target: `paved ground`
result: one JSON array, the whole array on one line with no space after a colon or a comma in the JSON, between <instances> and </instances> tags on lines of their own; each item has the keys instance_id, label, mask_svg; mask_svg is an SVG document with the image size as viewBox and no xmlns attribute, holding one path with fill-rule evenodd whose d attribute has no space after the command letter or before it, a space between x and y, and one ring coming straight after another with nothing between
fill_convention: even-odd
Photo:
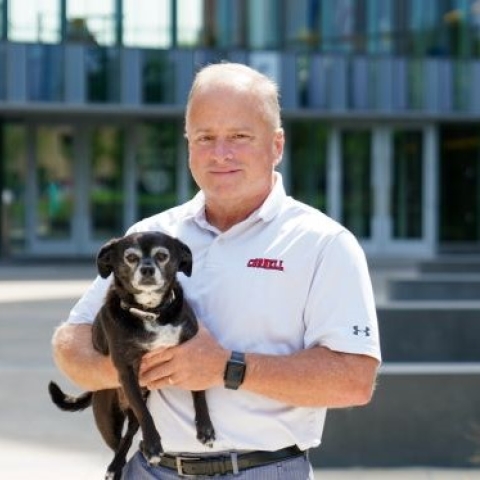
<instances>
[{"instance_id":1,"label":"paved ground","mask_svg":"<svg viewBox=\"0 0 480 480\"><path fill-rule=\"evenodd\" d=\"M55 369L50 353L50 338L55 327L67 314L73 303L88 284L94 273L93 267L87 264L65 264L56 266L38 265L33 266L0 264L0 460L2 480L24 480L31 477L40 480L97 480L103 478L104 469L110 458L110 453L99 438L89 412L77 415L60 413L49 401L46 386L50 378L59 381L66 388L76 391ZM389 470L356 469L338 470L316 470L316 479L335 480L480 480L480 470L443 470L424 468L405 468ZM375 292L380 298L384 293L379 282Z\"/></svg>"}]
</instances>

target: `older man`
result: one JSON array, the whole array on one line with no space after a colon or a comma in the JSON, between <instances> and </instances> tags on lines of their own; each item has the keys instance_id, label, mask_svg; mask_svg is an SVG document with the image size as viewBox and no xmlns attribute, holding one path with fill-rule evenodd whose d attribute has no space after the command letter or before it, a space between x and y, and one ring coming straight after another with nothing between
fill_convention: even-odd
<instances>
[{"instance_id":1,"label":"older man","mask_svg":"<svg viewBox=\"0 0 480 480\"><path fill-rule=\"evenodd\" d=\"M141 383L150 389L149 406L162 437L165 455L159 467L149 466L139 451L124 468L123 479L174 479L191 470L203 479L213 475L251 480L314 478L307 452L320 444L327 409L360 405L370 402L380 359L378 330L371 284L364 254L352 233L322 213L287 196L279 173L274 172L283 155L284 139L276 84L263 75L244 65L223 63L208 66L197 74L187 103L185 127L191 173L201 191L189 202L136 223L129 231L159 230L180 238L193 250L193 275L181 280L186 296L202 323L199 333L191 340L179 346L152 351L144 356L140 371ZM68 320L56 331L53 342L58 367L78 385L91 390L118 387L118 378L109 358L96 353L91 344L91 325L109 282L98 278L73 309ZM216 437L212 450L197 441L189 390L206 390Z\"/></svg>"}]
</instances>

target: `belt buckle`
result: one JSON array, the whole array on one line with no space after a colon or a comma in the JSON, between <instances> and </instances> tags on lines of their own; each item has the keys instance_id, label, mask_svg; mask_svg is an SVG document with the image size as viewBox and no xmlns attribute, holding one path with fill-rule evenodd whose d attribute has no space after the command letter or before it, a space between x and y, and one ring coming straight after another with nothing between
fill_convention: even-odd
<instances>
[{"instance_id":1,"label":"belt buckle","mask_svg":"<svg viewBox=\"0 0 480 480\"><path fill-rule=\"evenodd\" d=\"M176 456L175 459L176 466L177 472L178 475L185 478L193 478L197 476L198 475L190 475L183 472L183 468L182 463L183 461L194 460L198 460L198 457L188 457Z\"/></svg>"},{"instance_id":2,"label":"belt buckle","mask_svg":"<svg viewBox=\"0 0 480 480\"><path fill-rule=\"evenodd\" d=\"M194 478L199 475L193 474L192 475L184 473L182 462L185 461L190 461L202 460L202 457L195 457L175 456L175 462L177 473L180 477L187 478ZM218 461L220 462L220 458L222 463L230 457L232 472L234 476L239 474L238 460L238 456L236 452L231 452L225 458L219 457ZM223 471L224 466L221 473L220 472L212 474L205 474L208 476L215 475L219 473L223 474L227 473L227 470Z\"/></svg>"}]
</instances>

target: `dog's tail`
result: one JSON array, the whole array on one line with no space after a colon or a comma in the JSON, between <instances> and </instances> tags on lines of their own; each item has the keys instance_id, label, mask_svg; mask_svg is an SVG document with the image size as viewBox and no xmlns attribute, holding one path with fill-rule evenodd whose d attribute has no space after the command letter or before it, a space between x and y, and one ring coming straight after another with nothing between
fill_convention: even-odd
<instances>
[{"instance_id":1,"label":"dog's tail","mask_svg":"<svg viewBox=\"0 0 480 480\"><path fill-rule=\"evenodd\" d=\"M86 392L76 397L65 394L56 383L52 381L48 386L49 393L52 400L60 409L73 412L83 410L91 405L92 401L92 392Z\"/></svg>"}]
</instances>

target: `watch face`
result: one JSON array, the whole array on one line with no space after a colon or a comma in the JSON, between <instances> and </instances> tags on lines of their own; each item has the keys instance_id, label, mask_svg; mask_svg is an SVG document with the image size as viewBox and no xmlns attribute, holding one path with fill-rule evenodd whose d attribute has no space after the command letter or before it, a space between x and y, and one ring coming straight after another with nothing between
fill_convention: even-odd
<instances>
[{"instance_id":1,"label":"watch face","mask_svg":"<svg viewBox=\"0 0 480 480\"><path fill-rule=\"evenodd\" d=\"M245 364L241 363L236 363L232 362L229 366L228 376L230 381L234 383L239 384L242 382L244 374L245 368Z\"/></svg>"},{"instance_id":2,"label":"watch face","mask_svg":"<svg viewBox=\"0 0 480 480\"><path fill-rule=\"evenodd\" d=\"M237 352L233 352L231 358L228 362L226 367L225 376L224 374L225 387L231 389L237 389L242 383L244 379L246 367L244 360L244 355Z\"/></svg>"}]
</instances>

